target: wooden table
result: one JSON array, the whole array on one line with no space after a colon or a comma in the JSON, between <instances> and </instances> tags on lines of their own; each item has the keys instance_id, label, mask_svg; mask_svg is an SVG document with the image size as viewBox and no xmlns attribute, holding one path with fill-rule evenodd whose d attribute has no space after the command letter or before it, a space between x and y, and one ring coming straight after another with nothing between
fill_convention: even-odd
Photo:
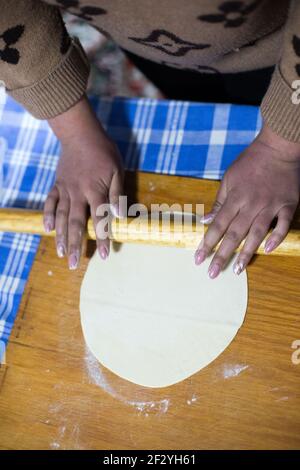
<instances>
[{"instance_id":1,"label":"wooden table","mask_svg":"<svg viewBox=\"0 0 300 470\"><path fill-rule=\"evenodd\" d=\"M43 238L31 272L7 350L7 364L2 366L0 372L0 449L222 449L300 448L300 366L292 363L292 342L300 338L300 259L260 255L248 269L249 291L249 303L245 321L237 336L225 352L206 368L180 384L159 390L147 389L124 381L102 367L89 353L83 340L78 309L80 286L89 258L84 258L78 272L69 272L65 261L56 258L53 240ZM147 204L165 202L193 203L200 202L211 205L219 183L147 174L127 176L127 184L131 198Z\"/></svg>"}]
</instances>

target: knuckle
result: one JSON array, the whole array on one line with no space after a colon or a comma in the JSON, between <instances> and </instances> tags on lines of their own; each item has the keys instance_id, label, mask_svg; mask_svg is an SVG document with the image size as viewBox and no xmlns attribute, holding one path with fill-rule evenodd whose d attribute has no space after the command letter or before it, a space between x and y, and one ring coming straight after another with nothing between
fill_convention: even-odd
<instances>
[{"instance_id":1,"label":"knuckle","mask_svg":"<svg viewBox=\"0 0 300 470\"><path fill-rule=\"evenodd\" d=\"M81 233L83 233L82 232L84 228L84 224L82 220L78 218L71 218L69 222L69 229L73 231L77 231Z\"/></svg>"},{"instance_id":2,"label":"knuckle","mask_svg":"<svg viewBox=\"0 0 300 470\"><path fill-rule=\"evenodd\" d=\"M202 249L206 254L206 255L212 250L213 246L213 245L207 236L208 235L208 231L207 233L204 237L203 241L199 244L199 249Z\"/></svg>"},{"instance_id":3,"label":"knuckle","mask_svg":"<svg viewBox=\"0 0 300 470\"><path fill-rule=\"evenodd\" d=\"M225 237L225 241L226 240L236 243L240 240L239 234L234 230L230 230L226 233Z\"/></svg>"},{"instance_id":4,"label":"knuckle","mask_svg":"<svg viewBox=\"0 0 300 470\"><path fill-rule=\"evenodd\" d=\"M225 227L225 225L223 221L219 218L216 218L211 226L212 229L216 232L223 232Z\"/></svg>"},{"instance_id":5,"label":"knuckle","mask_svg":"<svg viewBox=\"0 0 300 470\"><path fill-rule=\"evenodd\" d=\"M63 244L66 240L67 236L66 237L66 232L63 227L61 227L56 229L56 245L59 242L63 242Z\"/></svg>"},{"instance_id":6,"label":"knuckle","mask_svg":"<svg viewBox=\"0 0 300 470\"><path fill-rule=\"evenodd\" d=\"M69 192L70 188L70 184L67 185L66 183L62 182L57 182L57 186L58 194L61 201L62 199L65 203L69 204L70 202L70 196ZM76 187L78 193L78 186L77 188Z\"/></svg>"},{"instance_id":7,"label":"knuckle","mask_svg":"<svg viewBox=\"0 0 300 470\"><path fill-rule=\"evenodd\" d=\"M56 212L56 216L59 218L67 218L68 216L68 211L67 209L59 208L58 208Z\"/></svg>"},{"instance_id":8,"label":"knuckle","mask_svg":"<svg viewBox=\"0 0 300 470\"><path fill-rule=\"evenodd\" d=\"M265 230L262 227L256 226L257 227L253 227L251 235L256 239L258 240L263 239L265 234Z\"/></svg>"},{"instance_id":9,"label":"knuckle","mask_svg":"<svg viewBox=\"0 0 300 470\"><path fill-rule=\"evenodd\" d=\"M253 251L251 251L248 249L243 249L240 254L239 259L241 261L245 264L248 264L250 260L253 255Z\"/></svg>"},{"instance_id":10,"label":"knuckle","mask_svg":"<svg viewBox=\"0 0 300 470\"><path fill-rule=\"evenodd\" d=\"M94 184L91 185L86 189L85 194L86 197L89 202L95 204L93 205L99 204L102 200L106 198L107 192L107 188L100 187Z\"/></svg>"},{"instance_id":11,"label":"knuckle","mask_svg":"<svg viewBox=\"0 0 300 470\"><path fill-rule=\"evenodd\" d=\"M84 196L85 192L88 187L89 183L89 180L85 181L82 177L79 177L79 180L77 184L78 185L72 184L68 186L68 191L67 198L70 203L74 204L79 203L79 204L84 200Z\"/></svg>"},{"instance_id":12,"label":"knuckle","mask_svg":"<svg viewBox=\"0 0 300 470\"><path fill-rule=\"evenodd\" d=\"M65 225L57 226L55 230L56 230L56 236L59 238L64 238L65 240L67 233L67 226L64 224Z\"/></svg>"},{"instance_id":13,"label":"knuckle","mask_svg":"<svg viewBox=\"0 0 300 470\"><path fill-rule=\"evenodd\" d=\"M216 264L220 265L221 267L224 266L224 265L226 261L225 257L219 253L216 253L213 259L213 262Z\"/></svg>"}]
</instances>

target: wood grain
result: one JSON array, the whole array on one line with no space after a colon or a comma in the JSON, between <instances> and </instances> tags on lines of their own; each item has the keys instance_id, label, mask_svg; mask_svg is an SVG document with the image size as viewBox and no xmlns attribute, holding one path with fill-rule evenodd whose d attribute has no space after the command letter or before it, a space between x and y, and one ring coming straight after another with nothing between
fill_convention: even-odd
<instances>
[{"instance_id":1,"label":"wood grain","mask_svg":"<svg viewBox=\"0 0 300 470\"><path fill-rule=\"evenodd\" d=\"M0 368L0 448L5 449L216 449L280 449L300 448L300 366L292 363L292 342L300 337L300 266L297 258L258 256L248 269L249 301L245 322L235 339L222 355L206 368L178 385L159 390L153 390L133 385L117 377L99 365L86 349L82 335L78 307L80 285L89 259L85 255L78 272L69 272L65 261L56 258L52 240L43 238L25 292L7 351L7 364ZM149 174L129 175L127 177L127 189L132 199L147 204L165 202L193 203L202 202L209 206L213 200L218 183ZM92 251L89 244L88 253Z\"/></svg>"}]
</instances>

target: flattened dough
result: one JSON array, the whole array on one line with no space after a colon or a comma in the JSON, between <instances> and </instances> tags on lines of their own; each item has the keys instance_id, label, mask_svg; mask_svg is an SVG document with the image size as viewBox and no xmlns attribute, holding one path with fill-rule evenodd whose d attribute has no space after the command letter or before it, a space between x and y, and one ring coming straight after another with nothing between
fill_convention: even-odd
<instances>
[{"instance_id":1,"label":"flattened dough","mask_svg":"<svg viewBox=\"0 0 300 470\"><path fill-rule=\"evenodd\" d=\"M97 254L91 259L81 287L80 305L82 328L87 345L96 358L107 368L121 377L136 384L149 387L165 387L183 380L205 367L223 352L233 339L243 322L247 305L247 277L245 272L237 276L233 273L231 264L216 280L210 280L207 275L208 261L197 267L193 261L193 252L186 249L132 244L120 245L118 251L112 251L108 260L103 263Z\"/></svg>"}]
</instances>

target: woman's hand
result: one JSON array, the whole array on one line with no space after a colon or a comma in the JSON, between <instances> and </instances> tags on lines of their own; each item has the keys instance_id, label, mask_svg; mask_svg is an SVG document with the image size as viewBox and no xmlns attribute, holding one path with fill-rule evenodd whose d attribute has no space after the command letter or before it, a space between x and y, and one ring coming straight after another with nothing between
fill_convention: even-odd
<instances>
[{"instance_id":1,"label":"woman's hand","mask_svg":"<svg viewBox=\"0 0 300 470\"><path fill-rule=\"evenodd\" d=\"M60 258L68 254L69 269L76 269L79 263L83 237L85 232L89 208L95 228L102 217L96 216L97 208L103 204L109 203L114 207L114 212L118 215L118 199L122 192L123 178L123 173L120 156L116 147L108 137L95 116L85 96L81 101L68 111L53 119L49 120L49 123L62 145L62 151L56 174L56 181L46 200L44 208L44 225L46 231L56 230L56 241L57 253ZM99 253L102 259L106 259L109 253L109 239L102 233L100 239L97 235L97 245ZM97 233L99 236L99 227Z\"/></svg>"},{"instance_id":2,"label":"woman's hand","mask_svg":"<svg viewBox=\"0 0 300 470\"><path fill-rule=\"evenodd\" d=\"M223 237L222 241L212 260L208 271L211 278L215 278L226 265L232 256L234 251L246 236L245 243L234 264L234 273L239 274L244 270L258 247L262 242L266 235L274 218L277 218L277 224L265 243L265 252L269 253L281 243L287 234L299 200L300 170L300 144L290 142L275 134L270 128L265 125L260 133L251 145L242 153L225 174L211 212L203 217L203 222L210 225L195 254L195 264L201 264Z\"/></svg>"}]
</instances>

